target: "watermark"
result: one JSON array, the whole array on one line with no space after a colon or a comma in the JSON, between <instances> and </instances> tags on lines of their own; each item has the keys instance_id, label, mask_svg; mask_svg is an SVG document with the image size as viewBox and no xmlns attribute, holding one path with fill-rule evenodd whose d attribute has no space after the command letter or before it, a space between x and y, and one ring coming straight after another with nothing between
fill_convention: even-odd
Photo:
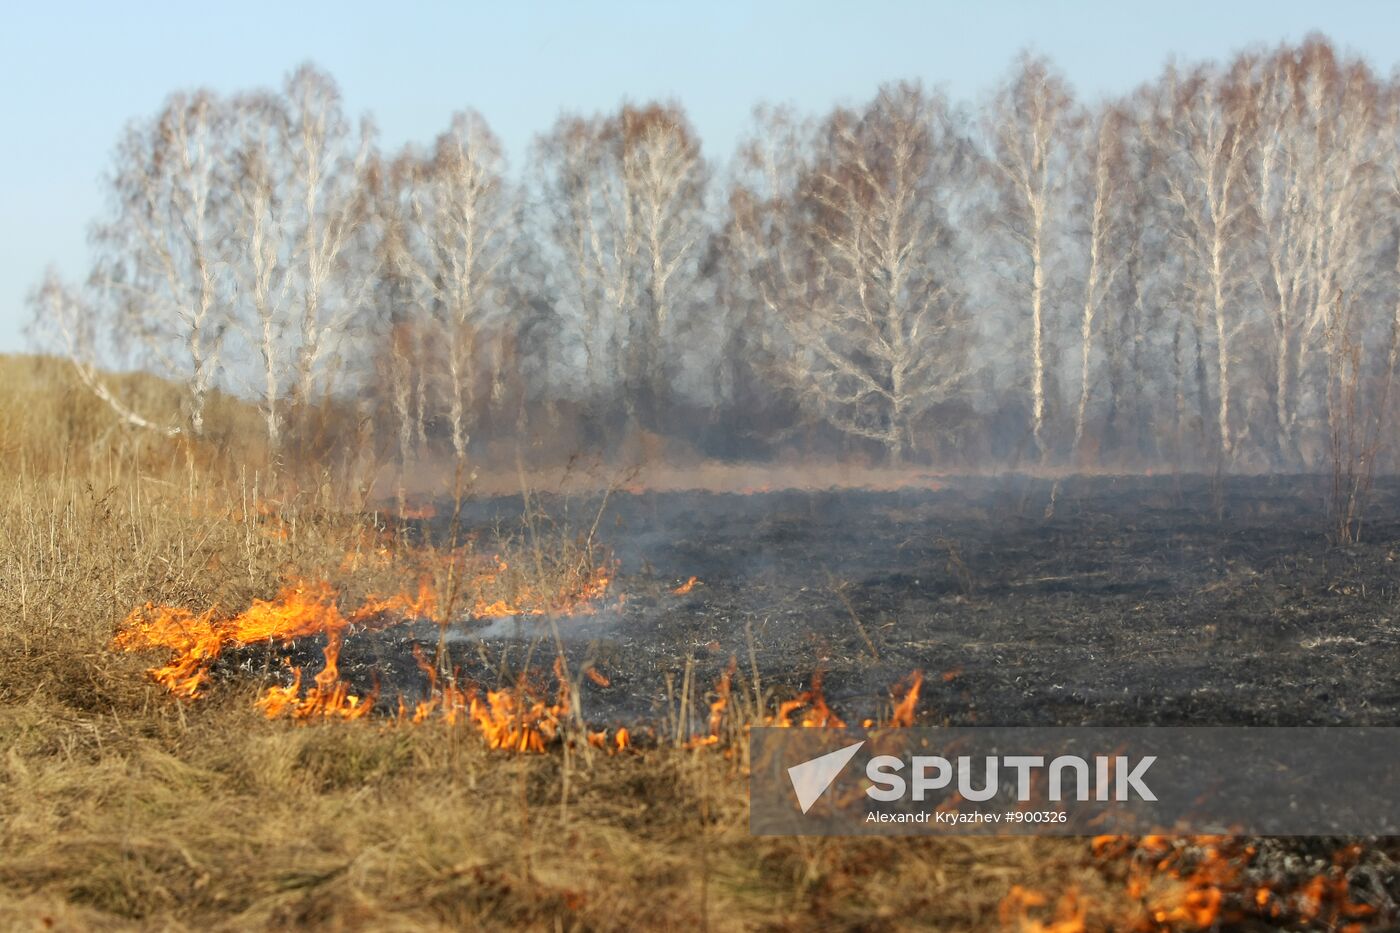
<instances>
[{"instance_id":1,"label":"watermark","mask_svg":"<svg viewBox=\"0 0 1400 933\"><path fill-rule=\"evenodd\" d=\"M766 835L953 835L958 834L1093 835L1109 833L1225 833L1255 835L1400 835L1400 727L1255 727L1029 728L970 727L884 730L754 729L750 738L751 832Z\"/></svg>"}]
</instances>

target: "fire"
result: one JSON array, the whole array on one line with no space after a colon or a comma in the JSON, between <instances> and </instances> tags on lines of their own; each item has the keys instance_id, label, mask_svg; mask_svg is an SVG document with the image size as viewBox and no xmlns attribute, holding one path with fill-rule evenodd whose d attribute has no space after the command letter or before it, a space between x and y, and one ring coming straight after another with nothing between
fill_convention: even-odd
<instances>
[{"instance_id":1,"label":"fire","mask_svg":"<svg viewBox=\"0 0 1400 933\"><path fill-rule=\"evenodd\" d=\"M777 715L765 723L765 725L788 728L793 726L808 727L845 728L845 722L831 710L827 703L822 690L822 673L819 669L813 676L810 688L795 698L780 704ZM800 710L805 710L799 720L795 723L790 718Z\"/></svg>"},{"instance_id":2,"label":"fire","mask_svg":"<svg viewBox=\"0 0 1400 933\"><path fill-rule=\"evenodd\" d=\"M355 694L339 677L339 657L346 634L353 628L379 629L415 619L438 619L439 607L431 578L423 576L415 589L383 597L371 595L347 615L339 609L337 591L327 582L296 581L286 585L270 600L255 599L244 612L221 619L214 607L198 615L185 608L148 604L127 615L113 640L114 649L131 652L161 648L172 653L170 662L150 668L150 676L172 693L188 699L203 696L209 684L211 667L225 650L267 643L288 644L298 639L317 635L325 637L324 664L303 696L301 670L294 667L292 684L268 688L256 703L267 716L360 718L371 710L376 696ZM471 613L478 618L504 615L589 612L611 585L611 570L600 566L582 574L575 587L540 593L523 586L515 594L488 602L479 595ZM497 558L495 567L471 581L477 594L489 592L509 567ZM495 718L489 695L473 713L470 698L462 698L462 715ZM508 705L511 700L497 696L496 705Z\"/></svg>"},{"instance_id":3,"label":"fire","mask_svg":"<svg viewBox=\"0 0 1400 933\"><path fill-rule=\"evenodd\" d=\"M557 704L548 707L543 701L519 695L509 690L488 691L484 703L473 695L469 703L469 715L491 747L519 751L543 752L547 741L554 739L558 732L560 710Z\"/></svg>"},{"instance_id":4,"label":"fire","mask_svg":"<svg viewBox=\"0 0 1400 933\"><path fill-rule=\"evenodd\" d=\"M697 577L692 575L683 583L672 590L672 595L685 595L691 592L695 585L700 582Z\"/></svg>"},{"instance_id":5,"label":"fire","mask_svg":"<svg viewBox=\"0 0 1400 933\"><path fill-rule=\"evenodd\" d=\"M345 640L356 630L386 628L414 619L439 620L440 606L432 581L424 576L416 590L366 598L352 611L341 610L338 591L327 582L292 582L271 599L255 599L244 612L221 618L214 607L198 615L182 607L147 605L129 614L112 642L121 651L164 649L173 655L167 663L151 668L150 675L174 694L191 699L207 693L213 665L225 650L260 644L287 644L310 636L322 636L323 665L308 681L301 667L289 665L291 682L266 688L254 703L268 718L311 719L358 719L368 716L377 705L379 689L358 693L340 675L340 659ZM471 726L491 748L541 753L564 736L564 726L575 708L562 664L556 664L557 696L544 697L523 679L509 687L487 691L461 680L458 671L441 671L414 645L414 657L426 680L426 694L411 705L399 697L396 721L422 723L430 720ZM555 591L518 587L512 595L499 595L511 568L498 558L470 583L478 597L470 610L475 617L593 611L611 584L611 569L601 566L581 575L576 589ZM761 717L759 725L788 728L845 727L845 721L827 703L819 670L806 690ZM738 664L732 659L716 687L705 735L690 740L692 746L719 743L732 712L733 680ZM912 725L923 676L916 670L907 678L889 725ZM582 739L594 747L622 752L632 747L631 732L621 727L610 738L607 730L582 733ZM610 686L609 678L589 665L579 672L601 688ZM692 576L682 589L700 582Z\"/></svg>"},{"instance_id":6,"label":"fire","mask_svg":"<svg viewBox=\"0 0 1400 933\"><path fill-rule=\"evenodd\" d=\"M1083 933L1086 929L1086 909L1077 888L1072 887L1058 899L1051 916L1044 920L1032 918L1028 915L1033 911L1040 911L1048 906L1048 898L1039 892L1018 885L1014 885L999 907L999 919L1005 929L1015 928L1022 933Z\"/></svg>"},{"instance_id":7,"label":"fire","mask_svg":"<svg viewBox=\"0 0 1400 933\"><path fill-rule=\"evenodd\" d=\"M123 652L162 648L174 652L171 662L151 668L150 675L174 694L192 699L205 693L213 663L228 648L275 642L286 644L303 637L325 635L324 664L304 697L300 695L302 672L294 667L292 685L271 687L255 702L270 719L287 713L298 719L320 716L359 718L371 709L375 697L354 695L339 676L339 656L346 630L352 625L377 627L392 613L391 625L405 617L431 617L436 608L431 588L425 580L416 594L399 594L385 598L371 596L348 617L337 608L335 591L327 583L288 583L272 600L254 600L247 610L228 619L216 620L214 608L197 615L181 607L159 607L149 604L131 613L122 624L112 644Z\"/></svg>"},{"instance_id":8,"label":"fire","mask_svg":"<svg viewBox=\"0 0 1400 933\"><path fill-rule=\"evenodd\" d=\"M340 643L338 638L329 638L325 648L326 666L314 678L313 685L304 696L300 695L302 673L300 667L293 667L293 682L286 686L268 687L254 703L270 720L286 715L299 721L319 717L353 719L361 718L371 711L377 698L377 690L364 698L349 692L349 685L339 679L337 664Z\"/></svg>"},{"instance_id":9,"label":"fire","mask_svg":"<svg viewBox=\"0 0 1400 933\"><path fill-rule=\"evenodd\" d=\"M814 672L809 688L792 699L780 702L775 712L763 715L754 725L762 727L791 728L844 728L847 723L828 705L822 686L822 671ZM724 728L732 713L733 679L737 671L737 660L732 657L729 664L715 685L714 700L710 703L706 734L691 738L686 747L694 748L719 744L724 735ZM923 674L914 670L904 681L908 684L888 723L881 723L871 718L861 724L868 729L881 726L899 727L912 725ZM740 730L746 729L749 724L741 723Z\"/></svg>"},{"instance_id":10,"label":"fire","mask_svg":"<svg viewBox=\"0 0 1400 933\"><path fill-rule=\"evenodd\" d=\"M522 677L515 687L481 692L473 685L461 685L455 671L445 682L418 646L413 649L416 662L428 680L427 697L415 705L410 722L421 723L435 717L451 725L465 723L474 726L490 748L521 752L543 752L560 737L571 710L571 693L561 660L556 660L554 673L559 685L557 695L552 702L538 697ZM608 750L608 733L606 729L586 733L588 745ZM615 733L613 743L618 752L631 747L630 735L625 727ZM401 699L398 713L401 721L409 715Z\"/></svg>"},{"instance_id":11,"label":"fire","mask_svg":"<svg viewBox=\"0 0 1400 933\"><path fill-rule=\"evenodd\" d=\"M923 681L923 675L921 671L916 670L908 677L908 685L901 700L896 704L892 713L890 725L894 727L913 727L918 700Z\"/></svg>"},{"instance_id":12,"label":"fire","mask_svg":"<svg viewBox=\"0 0 1400 933\"><path fill-rule=\"evenodd\" d=\"M114 640L114 648L126 651L136 651L151 648L165 648L175 653L170 663L151 668L150 675L170 692L187 697L199 696L208 681L208 669L224 647L224 630L213 621L214 609L198 615L182 608L160 608L148 604L130 614Z\"/></svg>"},{"instance_id":13,"label":"fire","mask_svg":"<svg viewBox=\"0 0 1400 933\"><path fill-rule=\"evenodd\" d=\"M1199 931L1263 921L1272 926L1319 925L1327 929L1360 930L1364 921L1375 916L1375 907L1352 900L1345 869L1360 857L1360 845L1345 846L1333 855L1333 867L1299 885L1251 881L1249 871L1258 853L1258 846L1236 837L1147 835L1142 837L1102 836L1094 838L1092 848L1102 871L1114 872L1126 865L1121 902L1096 905L1082 897L1062 898L1051 911L1048 896L1016 884L1001 904L1000 918L1005 927L1028 931L1072 933L1086 929L1086 906L1107 919L1093 927L1159 933L1166 931Z\"/></svg>"},{"instance_id":14,"label":"fire","mask_svg":"<svg viewBox=\"0 0 1400 933\"><path fill-rule=\"evenodd\" d=\"M726 711L729 705L732 687L732 680L737 668L737 659L732 657L716 688L716 698L711 704L708 722L708 734L714 741L718 739Z\"/></svg>"},{"instance_id":15,"label":"fire","mask_svg":"<svg viewBox=\"0 0 1400 933\"><path fill-rule=\"evenodd\" d=\"M392 615L402 618L416 618L437 619L437 599L431 581L425 577L420 580L416 593L398 593L386 598L370 596L352 616L351 622L363 624L379 616Z\"/></svg>"}]
</instances>

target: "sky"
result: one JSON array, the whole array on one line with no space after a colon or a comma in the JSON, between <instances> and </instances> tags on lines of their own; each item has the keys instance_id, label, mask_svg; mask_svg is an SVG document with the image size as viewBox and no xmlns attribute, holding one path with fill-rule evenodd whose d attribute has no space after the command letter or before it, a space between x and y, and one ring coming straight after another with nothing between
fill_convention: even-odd
<instances>
[{"instance_id":1,"label":"sky","mask_svg":"<svg viewBox=\"0 0 1400 933\"><path fill-rule=\"evenodd\" d=\"M759 101L789 103L808 113L868 98L883 81L917 78L971 104L988 94L1023 48L1048 55L1086 100L1127 91L1154 76L1169 58L1188 61L1224 58L1241 48L1298 39L1316 29L1387 74L1400 59L1400 2L1274 0L1014 2L856 0L649 2L388 3L384 2L76 3L6 1L0 42L0 159L0 352L27 351L25 296L50 264L72 279L83 278L89 261L85 231L105 205L101 180L118 135L128 121L154 114L170 91L205 86L224 92L274 86L298 63L312 60L336 76L351 114L372 113L386 149L434 138L460 108L480 110L519 166L535 133L548 129L562 112L598 112L629 100L676 99L686 107L710 158L726 160Z\"/></svg>"}]
</instances>

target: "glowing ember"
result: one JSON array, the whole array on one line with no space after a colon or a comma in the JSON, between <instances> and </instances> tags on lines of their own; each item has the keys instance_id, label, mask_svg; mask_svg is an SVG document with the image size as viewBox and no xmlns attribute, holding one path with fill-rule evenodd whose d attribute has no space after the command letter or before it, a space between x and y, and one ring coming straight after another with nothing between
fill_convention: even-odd
<instances>
[{"instance_id":1,"label":"glowing ember","mask_svg":"<svg viewBox=\"0 0 1400 933\"><path fill-rule=\"evenodd\" d=\"M671 591L675 595L684 595L690 593L696 584L700 582L697 577L692 575L682 584Z\"/></svg>"},{"instance_id":2,"label":"glowing ember","mask_svg":"<svg viewBox=\"0 0 1400 933\"><path fill-rule=\"evenodd\" d=\"M1004 929L1014 929L1024 933L1084 933L1086 912L1084 904L1076 888L1071 888L1058 899L1048 917L1043 919L1032 917L1031 913L1044 913L1049 907L1049 900L1044 894L1018 885L1014 885L999 907L999 919Z\"/></svg>"},{"instance_id":3,"label":"glowing ember","mask_svg":"<svg viewBox=\"0 0 1400 933\"><path fill-rule=\"evenodd\" d=\"M1095 904L1073 892L1052 906L1046 894L1015 885L1001 904L1000 919L1006 928L1027 931L1070 933L1086 929L1086 905L1099 919L1092 927L1147 933L1233 928L1262 920L1271 927L1317 926L1324 929L1361 930L1363 921L1376 915L1374 907L1352 900L1345 869L1359 858L1361 846L1346 846L1334 854L1332 868L1300 885L1251 881L1249 871L1259 853L1256 845L1235 837L1150 835L1141 837L1101 836L1093 839L1093 851L1104 873L1115 873L1126 866L1122 902Z\"/></svg>"}]
</instances>

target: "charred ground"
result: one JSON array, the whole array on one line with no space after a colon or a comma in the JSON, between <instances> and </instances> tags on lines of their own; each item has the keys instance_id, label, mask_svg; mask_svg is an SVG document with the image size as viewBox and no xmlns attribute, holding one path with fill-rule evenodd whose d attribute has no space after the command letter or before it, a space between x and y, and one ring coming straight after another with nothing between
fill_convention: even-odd
<instances>
[{"instance_id":1,"label":"charred ground","mask_svg":"<svg viewBox=\"0 0 1400 933\"><path fill-rule=\"evenodd\" d=\"M961 724L1271 725L1400 723L1400 694L1392 670L1400 643L1396 625L1400 482L1381 482L1361 544L1335 548L1325 536L1324 480L1317 477L1233 477L1219 486L1202 477L1086 478L1053 483L1023 478L951 481L935 489L794 491L735 494L700 492L612 494L597 530L618 559L622 604L548 623L529 619L465 622L451 632L452 662L478 683L517 676L532 664L547 671L556 632L572 663L602 672L610 684L583 683L583 713L597 724L657 722L689 663L703 691L736 656L750 679L754 662L763 685L797 692L820 670L830 704L849 718L875 715L889 706L889 686L918 668L927 674L919 712L928 721ZM387 692L422 689L411 646L436 644L436 628L426 624L349 638L342 664L351 679L383 678ZM484 535L518 525L523 503L518 497L475 502L460 521ZM597 513L600 502L560 499L545 506L556 519ZM419 534L444 534L442 518L420 526ZM672 591L693 575L700 581L682 595ZM293 647L313 659L315 645Z\"/></svg>"}]
</instances>

